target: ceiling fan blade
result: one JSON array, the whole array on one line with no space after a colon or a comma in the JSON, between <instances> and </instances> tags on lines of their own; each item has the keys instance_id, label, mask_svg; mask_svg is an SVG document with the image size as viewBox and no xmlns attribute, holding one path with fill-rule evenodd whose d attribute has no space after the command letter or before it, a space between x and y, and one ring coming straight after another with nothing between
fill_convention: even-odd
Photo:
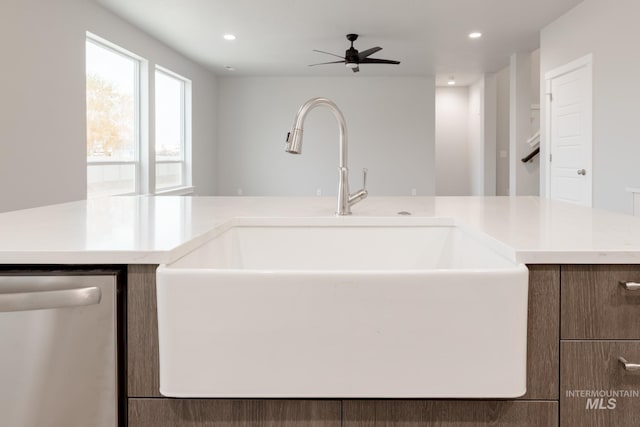
<instances>
[{"instance_id":1,"label":"ceiling fan blade","mask_svg":"<svg viewBox=\"0 0 640 427\"><path fill-rule=\"evenodd\" d=\"M345 59L344 58L343 56L339 55L324 51L313 49L312 51L326 54L341 58Z\"/></svg>"},{"instance_id":2,"label":"ceiling fan blade","mask_svg":"<svg viewBox=\"0 0 640 427\"><path fill-rule=\"evenodd\" d=\"M357 67L352 68L352 70L354 73L359 72L359 66L355 66Z\"/></svg>"},{"instance_id":3,"label":"ceiling fan blade","mask_svg":"<svg viewBox=\"0 0 640 427\"><path fill-rule=\"evenodd\" d=\"M382 59L372 58L366 58L360 61L361 64L365 63L369 63L374 64L372 63L385 64L400 64L400 61Z\"/></svg>"},{"instance_id":4,"label":"ceiling fan blade","mask_svg":"<svg viewBox=\"0 0 640 427\"><path fill-rule=\"evenodd\" d=\"M307 66L325 65L328 64L345 63L345 61L343 60L341 61L337 61L321 63L311 64Z\"/></svg>"},{"instance_id":5,"label":"ceiling fan blade","mask_svg":"<svg viewBox=\"0 0 640 427\"><path fill-rule=\"evenodd\" d=\"M359 55L358 55L361 62L364 58L365 58L383 49L380 47L374 47L369 49L368 49L359 53Z\"/></svg>"}]
</instances>

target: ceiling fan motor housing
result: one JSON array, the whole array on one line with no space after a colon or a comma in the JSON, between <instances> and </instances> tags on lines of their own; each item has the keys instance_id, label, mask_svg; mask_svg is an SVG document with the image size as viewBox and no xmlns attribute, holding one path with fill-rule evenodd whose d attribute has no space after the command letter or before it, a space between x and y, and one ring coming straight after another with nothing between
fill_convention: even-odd
<instances>
[{"instance_id":1,"label":"ceiling fan motor housing","mask_svg":"<svg viewBox=\"0 0 640 427\"><path fill-rule=\"evenodd\" d=\"M345 61L347 65L347 67L352 68L358 65L359 63L359 57L358 55L359 51L352 47L345 51ZM350 67L350 64L354 64L354 65Z\"/></svg>"}]
</instances>

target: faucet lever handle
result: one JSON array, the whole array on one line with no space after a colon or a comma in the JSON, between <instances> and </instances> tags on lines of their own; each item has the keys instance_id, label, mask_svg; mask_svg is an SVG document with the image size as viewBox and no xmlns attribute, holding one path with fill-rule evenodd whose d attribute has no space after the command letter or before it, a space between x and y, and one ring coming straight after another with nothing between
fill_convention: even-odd
<instances>
[{"instance_id":1,"label":"faucet lever handle","mask_svg":"<svg viewBox=\"0 0 640 427\"><path fill-rule=\"evenodd\" d=\"M367 176L368 170L367 168L363 168L363 189L366 190L367 184Z\"/></svg>"}]
</instances>

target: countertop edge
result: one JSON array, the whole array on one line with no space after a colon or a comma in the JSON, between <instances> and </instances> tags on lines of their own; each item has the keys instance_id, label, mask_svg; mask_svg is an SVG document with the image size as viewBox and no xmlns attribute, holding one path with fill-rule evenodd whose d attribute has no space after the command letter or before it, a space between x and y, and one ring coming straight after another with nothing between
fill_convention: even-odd
<instances>
[{"instance_id":1,"label":"countertop edge","mask_svg":"<svg viewBox=\"0 0 640 427\"><path fill-rule=\"evenodd\" d=\"M373 197L360 204L352 217L336 217L332 215L335 200L331 197L306 198L284 197L188 197L168 196L158 197L127 196L65 203L0 214L0 265L147 264L166 264L181 258L239 220L279 219L304 220L310 219L346 223L357 220L369 225L377 220L394 221L400 218L410 222L426 220L454 224L473 233L486 236L494 249L513 261L525 264L640 264L640 218L533 197Z\"/></svg>"}]
</instances>

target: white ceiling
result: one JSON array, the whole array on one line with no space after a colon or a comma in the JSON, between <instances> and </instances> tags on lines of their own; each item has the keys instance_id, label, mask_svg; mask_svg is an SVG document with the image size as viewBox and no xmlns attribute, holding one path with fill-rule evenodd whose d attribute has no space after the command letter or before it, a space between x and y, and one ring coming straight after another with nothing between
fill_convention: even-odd
<instances>
[{"instance_id":1,"label":"white ceiling","mask_svg":"<svg viewBox=\"0 0 640 427\"><path fill-rule=\"evenodd\" d=\"M208 67L218 75L301 76L404 76L437 75L437 84L445 84L448 76L455 76L458 84L469 84L479 73L496 71L507 65L510 53L531 51L539 47L539 30L583 0L174 0L96 0L96 1L190 58ZM380 45L384 49L371 57L399 60L401 65L362 64L357 75L340 64L312 67L306 65L340 59L311 51L317 49L342 55L349 44L345 37L348 32L361 34L354 47L361 50ZM467 36L470 31L481 31L484 35L480 40L470 40ZM231 42L222 39L224 33L234 33L238 38ZM227 71L224 66L233 66L237 71Z\"/></svg>"}]
</instances>

